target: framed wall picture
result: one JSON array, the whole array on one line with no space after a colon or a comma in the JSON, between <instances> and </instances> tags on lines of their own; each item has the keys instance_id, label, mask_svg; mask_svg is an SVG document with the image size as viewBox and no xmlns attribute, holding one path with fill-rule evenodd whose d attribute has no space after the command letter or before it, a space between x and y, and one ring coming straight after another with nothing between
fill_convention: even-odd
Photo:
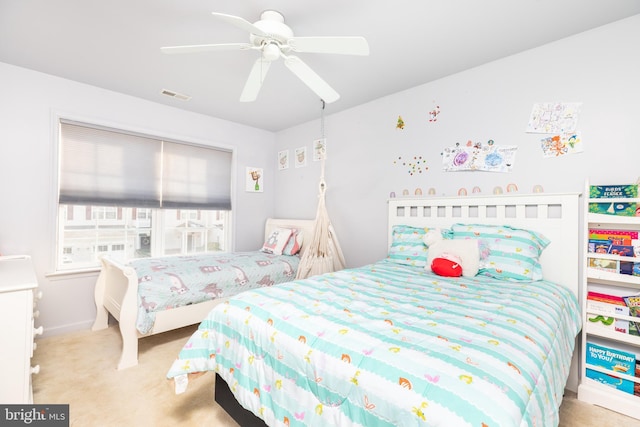
<instances>
[{"instance_id":1,"label":"framed wall picture","mask_svg":"<svg viewBox=\"0 0 640 427\"><path fill-rule=\"evenodd\" d=\"M289 167L289 150L283 150L278 152L278 169L281 170L288 169Z\"/></svg>"},{"instance_id":2,"label":"framed wall picture","mask_svg":"<svg viewBox=\"0 0 640 427\"><path fill-rule=\"evenodd\" d=\"M324 138L316 140L313 143L313 160L315 161L319 161L327 158L326 155L326 140L327 139Z\"/></svg>"},{"instance_id":3,"label":"framed wall picture","mask_svg":"<svg viewBox=\"0 0 640 427\"><path fill-rule=\"evenodd\" d=\"M245 173L246 186L245 188L247 192L263 192L264 187L263 178L263 169L255 167L246 167L246 175Z\"/></svg>"},{"instance_id":4,"label":"framed wall picture","mask_svg":"<svg viewBox=\"0 0 640 427\"><path fill-rule=\"evenodd\" d=\"M306 147L300 147L295 150L295 166L296 168L305 167L307 164L307 158Z\"/></svg>"}]
</instances>

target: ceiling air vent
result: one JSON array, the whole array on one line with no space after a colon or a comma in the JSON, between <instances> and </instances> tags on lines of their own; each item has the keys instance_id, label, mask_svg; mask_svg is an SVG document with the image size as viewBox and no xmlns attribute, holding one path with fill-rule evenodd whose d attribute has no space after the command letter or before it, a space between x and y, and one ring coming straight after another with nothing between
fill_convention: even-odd
<instances>
[{"instance_id":1,"label":"ceiling air vent","mask_svg":"<svg viewBox=\"0 0 640 427\"><path fill-rule=\"evenodd\" d=\"M191 96L183 94L178 93L174 91L164 89L160 92L164 95L176 98L185 101L191 100Z\"/></svg>"}]
</instances>

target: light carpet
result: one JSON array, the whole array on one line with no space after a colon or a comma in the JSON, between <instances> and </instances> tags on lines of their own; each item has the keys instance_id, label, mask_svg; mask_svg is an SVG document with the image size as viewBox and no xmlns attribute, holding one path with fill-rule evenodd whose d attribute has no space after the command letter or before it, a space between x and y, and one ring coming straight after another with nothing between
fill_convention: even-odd
<instances>
[{"instance_id":1,"label":"light carpet","mask_svg":"<svg viewBox=\"0 0 640 427\"><path fill-rule=\"evenodd\" d=\"M120 356L121 342L118 326L112 326L99 332L83 331L65 335L46 337L38 340L33 362L41 367L40 373L33 376L34 402L38 404L70 404L70 425L79 427L178 426L201 426L234 427L238 426L213 399L214 374L209 373L190 383L185 394L176 395L170 382L165 377L170 365L198 325L196 325L139 340L139 365L118 372L115 368ZM574 393L568 392L560 409L560 427L615 426L631 427L640 425L640 421L605 409L578 401Z\"/></svg>"}]
</instances>

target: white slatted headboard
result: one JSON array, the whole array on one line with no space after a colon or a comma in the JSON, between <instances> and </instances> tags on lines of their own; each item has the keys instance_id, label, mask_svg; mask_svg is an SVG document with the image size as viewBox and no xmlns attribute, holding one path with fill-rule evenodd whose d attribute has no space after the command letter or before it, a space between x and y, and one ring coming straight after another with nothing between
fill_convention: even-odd
<instances>
[{"instance_id":1,"label":"white slatted headboard","mask_svg":"<svg viewBox=\"0 0 640 427\"><path fill-rule=\"evenodd\" d=\"M577 297L579 293L579 258L580 254L579 219L580 206L578 193L556 194L542 194L445 197L419 198L399 198L389 199L389 223L388 240L390 246L393 225L448 228L455 223L505 225L532 230L543 234L552 241L541 256L544 278L562 285L572 290Z\"/></svg>"}]
</instances>

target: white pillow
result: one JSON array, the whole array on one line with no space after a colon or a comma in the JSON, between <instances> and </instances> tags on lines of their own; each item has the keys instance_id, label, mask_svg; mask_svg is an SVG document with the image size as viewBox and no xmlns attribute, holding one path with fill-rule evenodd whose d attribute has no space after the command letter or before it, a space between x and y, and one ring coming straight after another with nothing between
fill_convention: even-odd
<instances>
[{"instance_id":1,"label":"white pillow","mask_svg":"<svg viewBox=\"0 0 640 427\"><path fill-rule=\"evenodd\" d=\"M292 229L282 228L275 228L264 243L261 250L264 252L273 254L278 255L282 255L284 247L285 247L292 233Z\"/></svg>"},{"instance_id":2,"label":"white pillow","mask_svg":"<svg viewBox=\"0 0 640 427\"><path fill-rule=\"evenodd\" d=\"M431 264L435 258L442 258L444 254L449 254L455 256L461 260L462 274L465 277L471 277L476 276L479 270L480 259L479 252L478 241L474 239L454 240L445 239L436 242L430 245L425 270L431 271Z\"/></svg>"}]
</instances>

